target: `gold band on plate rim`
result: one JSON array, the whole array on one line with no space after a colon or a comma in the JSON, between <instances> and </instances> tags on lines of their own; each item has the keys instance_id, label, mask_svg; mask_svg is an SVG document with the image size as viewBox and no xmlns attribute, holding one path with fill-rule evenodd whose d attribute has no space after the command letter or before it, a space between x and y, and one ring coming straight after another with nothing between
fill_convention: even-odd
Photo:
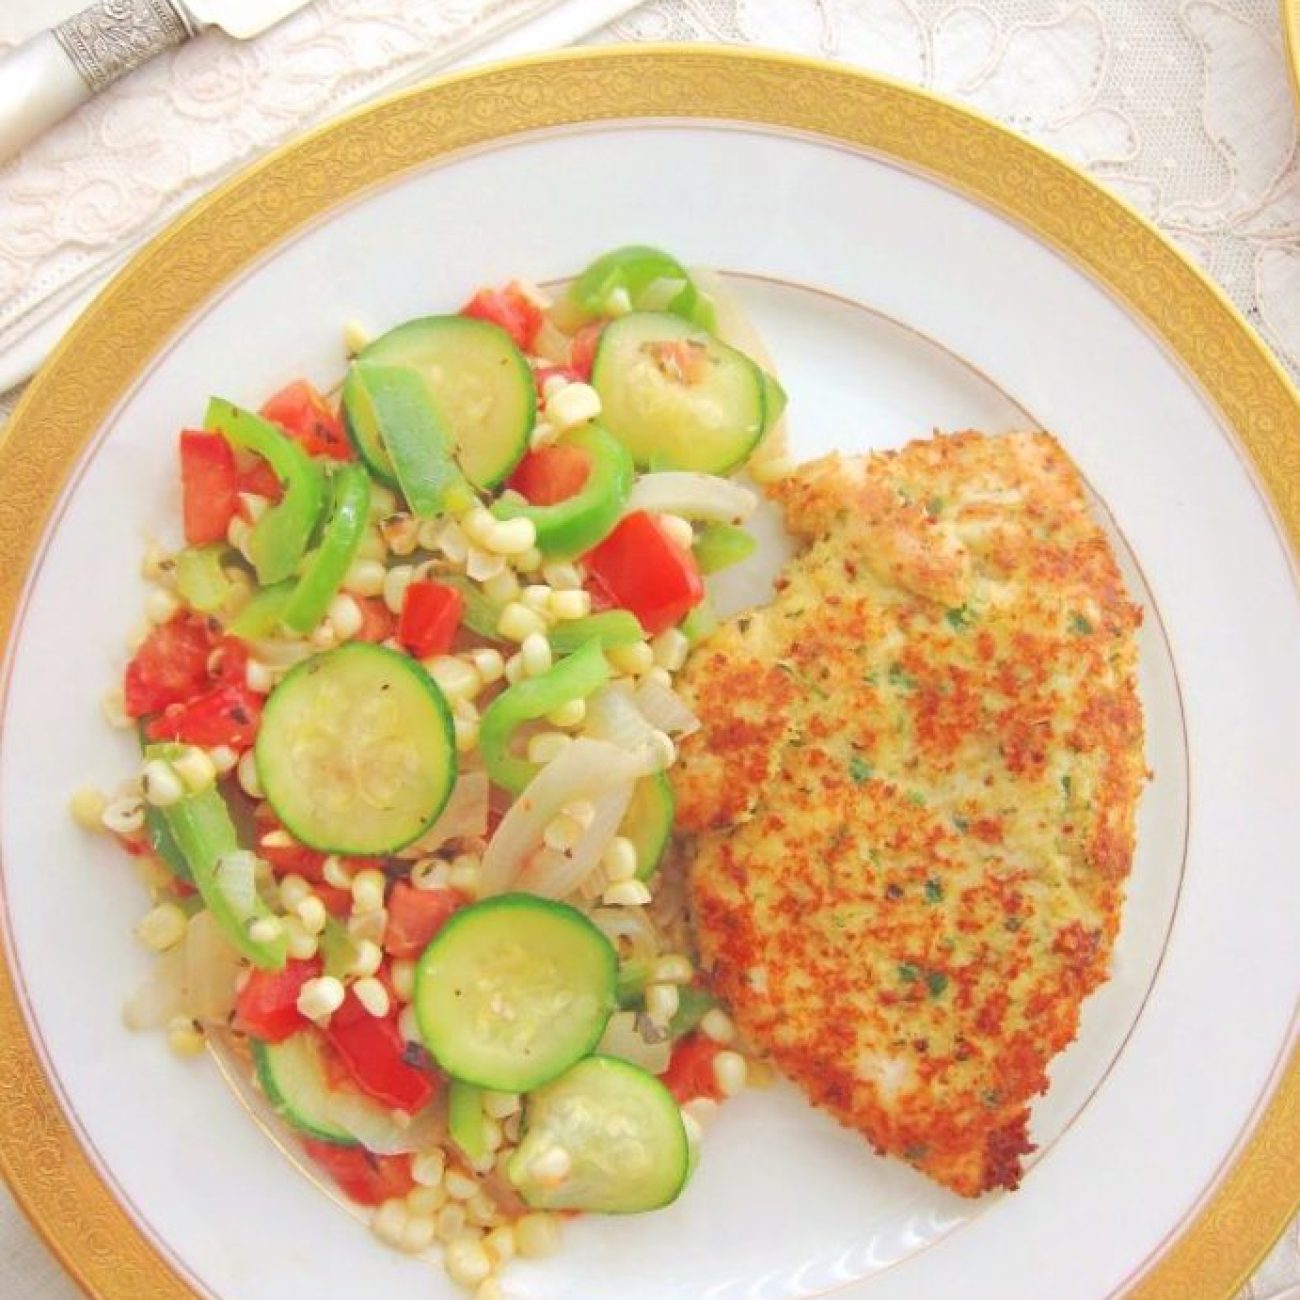
<instances>
[{"instance_id":1,"label":"gold band on plate rim","mask_svg":"<svg viewBox=\"0 0 1300 1300\"><path fill-rule=\"evenodd\" d=\"M1151 225L1076 169L988 119L916 88L818 61L760 52L698 48L632 47L529 58L440 80L365 107L271 154L215 191L147 244L69 332L21 401L0 443L0 464L9 508L0 517L0 641L8 642L30 566L76 460L137 373L196 308L271 245L357 193L438 157L525 131L618 119L715 119L804 131L878 154L934 177L1020 224L1078 264L1142 318L1181 361L1240 438L1296 555L1300 557L1300 399L1275 359L1222 294ZM63 1114L26 1027L8 962L0 965L0 1170L37 1229L81 1287L102 1300L154 1300L195 1294L114 1197ZM1128 1292L1129 1300L1229 1300L1300 1206L1300 1050L1281 1068L1279 1083L1237 1156L1190 1223ZM1300 39L1300 0L1287 0L1291 39Z\"/></svg>"},{"instance_id":2,"label":"gold band on plate rim","mask_svg":"<svg viewBox=\"0 0 1300 1300\"><path fill-rule=\"evenodd\" d=\"M1284 52L1286 56L1292 87L1298 108L1300 108L1300 0L1280 0L1282 29L1284 38Z\"/></svg>"}]
</instances>

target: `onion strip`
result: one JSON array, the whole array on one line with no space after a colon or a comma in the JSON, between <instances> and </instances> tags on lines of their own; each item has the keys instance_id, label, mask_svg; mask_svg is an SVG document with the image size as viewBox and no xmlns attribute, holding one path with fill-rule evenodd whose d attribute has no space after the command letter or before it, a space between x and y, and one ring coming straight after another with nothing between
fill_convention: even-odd
<instances>
[{"instance_id":1,"label":"onion strip","mask_svg":"<svg viewBox=\"0 0 1300 1300\"><path fill-rule=\"evenodd\" d=\"M633 486L626 505L626 513L643 510L655 513L672 513L688 518L720 522L742 522L752 514L758 503L757 494L730 480L715 475L686 471L662 471L641 475Z\"/></svg>"}]
</instances>

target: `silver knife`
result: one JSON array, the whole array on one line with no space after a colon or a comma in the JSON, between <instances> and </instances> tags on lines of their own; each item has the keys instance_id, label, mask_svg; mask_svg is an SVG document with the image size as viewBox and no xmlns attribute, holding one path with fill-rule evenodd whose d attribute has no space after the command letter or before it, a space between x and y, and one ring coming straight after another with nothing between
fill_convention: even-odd
<instances>
[{"instance_id":1,"label":"silver knife","mask_svg":"<svg viewBox=\"0 0 1300 1300\"><path fill-rule=\"evenodd\" d=\"M235 38L248 39L258 35L304 5L308 0L100 0L51 29L40 33L0 57L0 161L5 160L95 94L161 52L198 34L202 29L216 25Z\"/></svg>"}]
</instances>

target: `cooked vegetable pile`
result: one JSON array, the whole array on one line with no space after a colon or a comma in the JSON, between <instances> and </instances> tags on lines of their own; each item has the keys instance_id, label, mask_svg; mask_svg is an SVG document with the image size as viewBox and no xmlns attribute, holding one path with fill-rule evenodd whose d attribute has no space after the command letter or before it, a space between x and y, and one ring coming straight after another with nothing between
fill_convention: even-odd
<instances>
[{"instance_id":1,"label":"cooked vegetable pile","mask_svg":"<svg viewBox=\"0 0 1300 1300\"><path fill-rule=\"evenodd\" d=\"M692 644L712 628L703 576L748 557L754 494L725 476L776 446L785 398L755 344L719 281L639 246L600 257L555 301L522 283L480 292L458 313L408 321L357 348L335 405L299 380L253 411L214 396L201 427L178 436L185 548L148 550L146 622L107 713L141 737L140 772L110 798L86 788L73 797L78 821L113 833L137 861L154 897L137 935L158 957L153 976L126 1006L132 1028L164 1028L178 1053L198 1053L213 1034L246 1059L261 1091L347 1196L372 1207L375 1234L414 1254L441 1242L446 1270L484 1300L500 1295L496 1272L514 1254L543 1254L555 1245L558 1211L637 1212L669 1204L686 1184L702 1117L747 1080L731 1023L695 977L675 873L663 870L675 809L665 772L696 721L672 688Z\"/></svg>"}]
</instances>

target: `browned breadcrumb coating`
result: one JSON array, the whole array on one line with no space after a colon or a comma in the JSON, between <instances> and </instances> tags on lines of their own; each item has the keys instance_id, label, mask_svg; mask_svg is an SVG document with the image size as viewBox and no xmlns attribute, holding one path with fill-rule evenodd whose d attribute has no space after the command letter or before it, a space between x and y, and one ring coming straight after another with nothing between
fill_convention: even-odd
<instances>
[{"instance_id":1,"label":"browned breadcrumb coating","mask_svg":"<svg viewBox=\"0 0 1300 1300\"><path fill-rule=\"evenodd\" d=\"M675 775L681 828L696 834L690 891L702 957L745 1034L820 1105L863 1134L879 1152L897 1155L963 1196L1018 1184L1027 1151L1028 1102L1047 1087L1047 1063L1075 1038L1082 999L1106 977L1133 853L1135 810L1145 778L1142 718L1136 684L1138 609L1127 597L1112 549L1088 510L1081 478L1054 438L1040 433L990 437L970 432L916 442L896 453L815 461L771 489L793 532L810 544L785 570L772 605L726 622L694 656L680 683L703 728L684 743Z\"/></svg>"}]
</instances>

